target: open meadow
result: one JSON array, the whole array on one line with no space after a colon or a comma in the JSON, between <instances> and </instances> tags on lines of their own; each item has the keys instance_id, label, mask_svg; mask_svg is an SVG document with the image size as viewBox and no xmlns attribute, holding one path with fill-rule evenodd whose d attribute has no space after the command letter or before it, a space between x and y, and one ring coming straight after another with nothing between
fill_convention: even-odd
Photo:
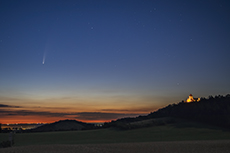
<instances>
[{"instance_id":1,"label":"open meadow","mask_svg":"<svg viewBox=\"0 0 230 153\"><path fill-rule=\"evenodd\" d=\"M177 141L200 140L225 140L230 139L230 131L216 127L212 126L205 125L192 122L184 122L180 123L158 126L129 130L121 130L113 128L99 129L92 130L74 131L68 131L48 132L26 133L15 133L15 146L37 145L56 144L87 144L116 143L139 142L167 141ZM7 140L9 134L3 132L0 136L1 136L0 141Z\"/></svg>"},{"instance_id":2,"label":"open meadow","mask_svg":"<svg viewBox=\"0 0 230 153\"><path fill-rule=\"evenodd\" d=\"M67 144L57 145L51 144L53 145L38 145L26 146L7 148L0 149L0 153L26 153L30 152L37 153L77 153L114 153L168 153L229 153L230 151L230 141L228 140L214 140L210 141L175 141L167 142L169 141L157 142L150 142L128 143L123 143L101 144L77 144L73 145Z\"/></svg>"},{"instance_id":3,"label":"open meadow","mask_svg":"<svg viewBox=\"0 0 230 153\"><path fill-rule=\"evenodd\" d=\"M30 150L33 152L38 152L42 150L49 150L46 152L52 152L53 149L57 152L63 150L67 152L76 152L74 151L83 152L112 152L113 149L115 153L116 152L122 152L119 150L123 150L125 152L129 152L128 150L135 152L141 152L141 150L146 152L157 151L163 151L170 152L170 150L174 150L174 152L178 149L182 152L192 152L199 152L195 149L201 150L203 152L210 152L210 149L212 149L223 152L222 150L230 151L230 132L226 130L210 126L203 126L202 124L188 123L180 123L168 125L160 126L129 130L120 130L111 128L105 129L78 131L54 132L32 133L16 133L15 138L15 145L10 148L4 148L0 149L0 152L9 152L11 151L15 153L20 152L27 152L24 150ZM2 133L0 141L7 138L8 135ZM164 145L167 146L165 149ZM71 149L68 151L66 150Z\"/></svg>"}]
</instances>

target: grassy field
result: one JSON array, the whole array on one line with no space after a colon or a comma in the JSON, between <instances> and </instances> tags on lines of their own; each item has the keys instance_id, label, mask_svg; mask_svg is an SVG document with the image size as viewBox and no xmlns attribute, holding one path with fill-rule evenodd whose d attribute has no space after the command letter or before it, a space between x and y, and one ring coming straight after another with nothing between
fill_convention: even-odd
<instances>
[{"instance_id":1,"label":"grassy field","mask_svg":"<svg viewBox=\"0 0 230 153\"><path fill-rule=\"evenodd\" d=\"M102 129L82 131L53 132L33 133L17 133L15 136L15 146L35 145L52 144L93 144L116 143L139 142L169 141L174 141L197 140L223 140L230 139L230 132L225 130L200 124L189 122L184 123L180 123L168 125L151 127L147 128L138 129L130 130ZM6 140L8 138L8 134L0 134L0 141Z\"/></svg>"},{"instance_id":2,"label":"grassy field","mask_svg":"<svg viewBox=\"0 0 230 153\"><path fill-rule=\"evenodd\" d=\"M128 153L182 153L229 153L230 151L230 141L228 140L215 140L207 141L209 140L205 141L172 141L152 142L130 143L123 143L101 144L73 144L75 145L67 144L40 145L20 146L16 147L4 148L0 149L0 153L26 153L30 152L35 153L76 153Z\"/></svg>"}]
</instances>

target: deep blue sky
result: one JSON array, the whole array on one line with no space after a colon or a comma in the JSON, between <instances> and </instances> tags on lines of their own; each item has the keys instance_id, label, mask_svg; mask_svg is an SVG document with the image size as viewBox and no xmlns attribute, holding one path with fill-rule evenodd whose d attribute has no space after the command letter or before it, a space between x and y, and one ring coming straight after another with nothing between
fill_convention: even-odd
<instances>
[{"instance_id":1,"label":"deep blue sky","mask_svg":"<svg viewBox=\"0 0 230 153\"><path fill-rule=\"evenodd\" d=\"M54 112L63 113L64 111L74 113L93 113L98 112L102 114L99 119L103 120L103 113L112 114L110 119L130 115L145 114L171 103L175 103L186 99L188 95L192 94L196 97L207 97L211 95L224 95L229 93L230 85L230 2L226 0L184 1L131 0L127 1L103 0L82 1L70 0L45 0L41 1L7 0L0 0L0 102L4 108L0 106L0 111L4 112L4 117L15 111L18 116L22 115L17 111L24 111L41 113L48 112L51 117L55 116ZM10 112L5 111L5 104L11 108ZM76 119L88 119L74 115ZM61 114L66 117L70 114Z\"/></svg>"}]
</instances>

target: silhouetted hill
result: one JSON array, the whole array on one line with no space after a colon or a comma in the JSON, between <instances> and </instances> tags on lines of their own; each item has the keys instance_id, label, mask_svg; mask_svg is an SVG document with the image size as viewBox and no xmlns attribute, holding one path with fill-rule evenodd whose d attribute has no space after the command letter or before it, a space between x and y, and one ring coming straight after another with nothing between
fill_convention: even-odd
<instances>
[{"instance_id":1,"label":"silhouetted hill","mask_svg":"<svg viewBox=\"0 0 230 153\"><path fill-rule=\"evenodd\" d=\"M29 130L28 132L41 132L58 131L63 131L78 130L93 129L95 126L93 124L89 124L81 122L74 120L60 120L60 121L49 124L46 124L41 126L34 129Z\"/></svg>"},{"instance_id":2,"label":"silhouetted hill","mask_svg":"<svg viewBox=\"0 0 230 153\"><path fill-rule=\"evenodd\" d=\"M147 124L141 124L144 126L150 126L175 122L175 118L184 119L208 124L223 127L230 129L230 94L229 94L225 96L214 96L216 97L211 96L210 95L208 99L203 98L198 102L192 102L188 103L183 101L178 103L179 104L171 104L163 108L149 114L149 115L145 116L141 116L134 118L124 118L113 121L104 125L104 127L118 127L124 129L135 128L138 126L130 126L132 125L136 125L132 123L135 122L139 122L141 121L155 119L153 120ZM162 118L164 120L159 120L156 122L157 117L158 118ZM167 120L164 119L167 118Z\"/></svg>"}]
</instances>

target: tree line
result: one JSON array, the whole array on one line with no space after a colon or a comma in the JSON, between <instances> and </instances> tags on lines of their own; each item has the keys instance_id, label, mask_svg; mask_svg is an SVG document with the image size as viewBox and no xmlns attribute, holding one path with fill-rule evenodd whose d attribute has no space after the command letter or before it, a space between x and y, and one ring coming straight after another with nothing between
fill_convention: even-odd
<instances>
[{"instance_id":1,"label":"tree line","mask_svg":"<svg viewBox=\"0 0 230 153\"><path fill-rule=\"evenodd\" d=\"M115 127L124 124L128 125L128 123L130 123L144 120L157 118L168 117L172 117L184 119L203 123L209 124L226 128L230 128L230 93L225 96L220 95L213 97L214 96L210 96L207 98L201 98L199 102L190 102L188 103L184 101L180 102L176 104L171 104L165 107L154 112L151 112L149 115L145 116L139 116L135 118L124 118L104 124L104 127Z\"/></svg>"}]
</instances>

